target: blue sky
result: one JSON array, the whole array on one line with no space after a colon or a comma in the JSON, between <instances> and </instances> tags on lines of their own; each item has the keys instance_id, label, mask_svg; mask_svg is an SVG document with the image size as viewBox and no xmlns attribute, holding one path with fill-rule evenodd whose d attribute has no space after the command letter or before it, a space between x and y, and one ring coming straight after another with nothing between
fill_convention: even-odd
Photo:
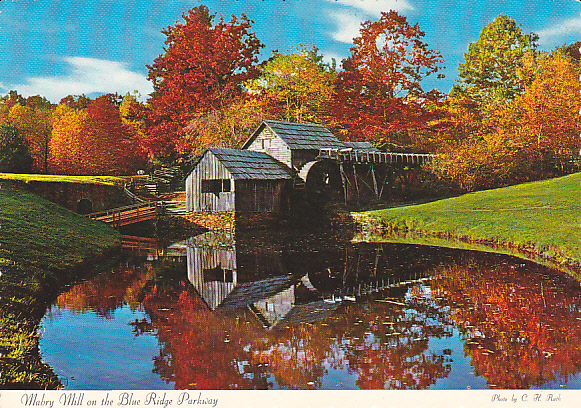
<instances>
[{"instance_id":1,"label":"blue sky","mask_svg":"<svg viewBox=\"0 0 581 408\"><path fill-rule=\"evenodd\" d=\"M284 53L300 43L318 47L327 59L336 58L338 62L349 54L349 49L362 21L378 19L381 11L395 10L405 15L410 23L418 23L426 34L425 41L443 55L445 80L427 79L423 87L448 92L456 79L458 63L462 62L469 43L477 40L480 30L501 13L508 14L527 32L536 32L540 37L540 49L547 50L581 39L581 2L577 0L479 0L475 1L411 0L205 0L22 0L0 0L0 95L14 89L25 96L41 94L55 103L68 94L86 94L91 96L111 92L126 93L137 89L145 99L152 86L147 80L147 67L162 51L164 38L160 30L175 23L189 9L204 3L213 12L225 16L245 14L254 21L253 29L265 46L262 56L265 60L274 49Z\"/></svg>"}]
</instances>

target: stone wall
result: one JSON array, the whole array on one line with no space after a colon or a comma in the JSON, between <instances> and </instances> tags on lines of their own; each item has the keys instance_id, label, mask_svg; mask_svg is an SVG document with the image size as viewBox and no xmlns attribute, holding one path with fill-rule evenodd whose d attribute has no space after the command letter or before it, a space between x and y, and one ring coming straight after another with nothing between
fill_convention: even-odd
<instances>
[{"instance_id":1,"label":"stone wall","mask_svg":"<svg viewBox=\"0 0 581 408\"><path fill-rule=\"evenodd\" d=\"M46 182L32 181L28 182L12 181L13 182L5 181L19 188L23 188L48 200L75 212L82 213L96 212L129 204L131 204L130 200L123 193L121 187L117 186L100 184L57 182Z\"/></svg>"},{"instance_id":2,"label":"stone wall","mask_svg":"<svg viewBox=\"0 0 581 408\"><path fill-rule=\"evenodd\" d=\"M251 213L243 213L225 212L194 212L185 216L192 228L200 228L212 230L233 230L237 228L243 229L260 228L269 228L275 226L279 226L286 221L278 214L269 212Z\"/></svg>"}]
</instances>

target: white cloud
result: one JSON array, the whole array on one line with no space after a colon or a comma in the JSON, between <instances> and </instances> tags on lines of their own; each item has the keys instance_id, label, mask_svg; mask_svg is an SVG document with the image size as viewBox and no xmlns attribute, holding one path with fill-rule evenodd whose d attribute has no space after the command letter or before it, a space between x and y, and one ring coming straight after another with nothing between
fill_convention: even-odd
<instances>
[{"instance_id":1,"label":"white cloud","mask_svg":"<svg viewBox=\"0 0 581 408\"><path fill-rule=\"evenodd\" d=\"M144 97L153 91L151 83L141 74L129 70L126 63L100 59L81 57L67 57L63 59L69 66L69 72L63 76L49 77L35 77L27 78L27 82L23 84L12 86L11 89L17 89L22 96L41 95L54 102L58 102L62 98L68 95L118 93L122 94L136 90Z\"/></svg>"},{"instance_id":2,"label":"white cloud","mask_svg":"<svg viewBox=\"0 0 581 408\"><path fill-rule=\"evenodd\" d=\"M379 16L383 12L388 12L391 10L400 11L409 10L413 10L412 5L406 0L328 0L326 1L345 6L347 6L364 12L373 16Z\"/></svg>"},{"instance_id":3,"label":"white cloud","mask_svg":"<svg viewBox=\"0 0 581 408\"><path fill-rule=\"evenodd\" d=\"M563 37L570 36L579 37L581 34L581 17L566 20L556 25L535 31L539 36L539 41L541 45L546 46L558 45L563 41Z\"/></svg>"},{"instance_id":4,"label":"white cloud","mask_svg":"<svg viewBox=\"0 0 581 408\"><path fill-rule=\"evenodd\" d=\"M350 12L340 12L331 12L330 15L337 23L337 27L335 31L331 33L332 38L337 41L344 43L351 44L353 39L359 35L359 31L361 27L361 23L365 20L362 15Z\"/></svg>"},{"instance_id":5,"label":"white cloud","mask_svg":"<svg viewBox=\"0 0 581 408\"><path fill-rule=\"evenodd\" d=\"M413 10L412 5L406 0L326 0L326 1L340 6L340 8L329 12L329 15L335 20L337 27L334 31L330 33L332 38L343 43L351 44L354 37L357 37L363 21L376 18L380 16L382 12L388 12L392 10L398 11Z\"/></svg>"}]
</instances>

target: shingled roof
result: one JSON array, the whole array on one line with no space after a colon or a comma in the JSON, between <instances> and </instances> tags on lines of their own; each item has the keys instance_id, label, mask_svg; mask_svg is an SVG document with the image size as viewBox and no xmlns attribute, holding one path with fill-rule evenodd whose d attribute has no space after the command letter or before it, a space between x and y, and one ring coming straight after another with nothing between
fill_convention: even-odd
<instances>
[{"instance_id":1,"label":"shingled roof","mask_svg":"<svg viewBox=\"0 0 581 408\"><path fill-rule=\"evenodd\" d=\"M351 148L354 150L367 152L368 151L380 152L380 150L373 146L373 144L367 141L363 142L358 142L344 141L345 148Z\"/></svg>"},{"instance_id":2,"label":"shingled roof","mask_svg":"<svg viewBox=\"0 0 581 408\"><path fill-rule=\"evenodd\" d=\"M270 180L291 179L292 176L289 168L266 153L247 150L213 148L209 150L228 170L234 179L251 179Z\"/></svg>"},{"instance_id":3,"label":"shingled roof","mask_svg":"<svg viewBox=\"0 0 581 408\"><path fill-rule=\"evenodd\" d=\"M323 126L314 124L295 123L271 120L265 120L261 125L247 141L242 148L246 149L263 129L266 126L279 137L293 150L318 150L324 148L342 149L346 146L334 136L328 129Z\"/></svg>"}]
</instances>

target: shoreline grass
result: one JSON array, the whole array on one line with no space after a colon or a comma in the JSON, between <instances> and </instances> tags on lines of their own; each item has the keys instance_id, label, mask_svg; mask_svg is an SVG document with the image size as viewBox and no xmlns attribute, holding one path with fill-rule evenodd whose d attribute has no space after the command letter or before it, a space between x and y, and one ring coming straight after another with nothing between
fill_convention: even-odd
<instances>
[{"instance_id":1,"label":"shoreline grass","mask_svg":"<svg viewBox=\"0 0 581 408\"><path fill-rule=\"evenodd\" d=\"M484 249L507 253L550 265L575 275L581 273L581 172L566 176L548 180L526 183L498 189L482 191L423 204L351 214L362 229L359 240L394 240L400 242L403 238L409 242L430 242L435 245L444 246L463 244L465 248Z\"/></svg>"},{"instance_id":2,"label":"shoreline grass","mask_svg":"<svg viewBox=\"0 0 581 408\"><path fill-rule=\"evenodd\" d=\"M50 368L41 362L38 349L38 325L48 306L63 287L92 273L94 268L89 262L97 260L114 251L120 244L120 235L117 231L101 223L90 220L31 193L0 184L0 388L30 389L35 388L59 388L58 380Z\"/></svg>"},{"instance_id":3,"label":"shoreline grass","mask_svg":"<svg viewBox=\"0 0 581 408\"><path fill-rule=\"evenodd\" d=\"M49 182L68 183L91 184L99 184L121 186L133 180L133 179L146 178L146 176L80 176L62 175L40 174L26 174L4 173L0 173L0 180L28 182Z\"/></svg>"}]
</instances>

